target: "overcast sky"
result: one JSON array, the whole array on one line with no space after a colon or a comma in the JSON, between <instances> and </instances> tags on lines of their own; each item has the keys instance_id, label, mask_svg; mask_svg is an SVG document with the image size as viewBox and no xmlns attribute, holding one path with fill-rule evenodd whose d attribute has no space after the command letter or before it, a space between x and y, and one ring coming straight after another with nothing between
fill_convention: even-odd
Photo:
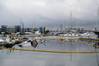
<instances>
[{"instance_id":1,"label":"overcast sky","mask_svg":"<svg viewBox=\"0 0 99 66\"><path fill-rule=\"evenodd\" d=\"M75 25L80 24L78 25L82 24L83 26L87 24L91 25L97 23L98 23L97 20L99 17L97 17L99 4L99 0L0 0L0 24L6 24L11 25L20 24L20 22L24 22L25 24L25 26L40 25L38 26L45 25L47 26L52 25L58 25L62 24L66 25L75 24ZM72 16L72 21L71 18L71 14Z\"/></svg>"}]
</instances>

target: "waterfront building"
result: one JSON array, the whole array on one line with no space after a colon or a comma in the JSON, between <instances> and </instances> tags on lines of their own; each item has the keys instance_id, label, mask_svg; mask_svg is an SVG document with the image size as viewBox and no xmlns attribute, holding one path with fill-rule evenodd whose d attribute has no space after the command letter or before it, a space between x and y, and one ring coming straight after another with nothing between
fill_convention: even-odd
<instances>
[{"instance_id":1,"label":"waterfront building","mask_svg":"<svg viewBox=\"0 0 99 66\"><path fill-rule=\"evenodd\" d=\"M24 28L24 31L27 32L32 32L32 28Z\"/></svg>"},{"instance_id":2,"label":"waterfront building","mask_svg":"<svg viewBox=\"0 0 99 66\"><path fill-rule=\"evenodd\" d=\"M40 33L44 34L45 33L45 29L47 28L43 27L40 27L39 29Z\"/></svg>"},{"instance_id":3,"label":"waterfront building","mask_svg":"<svg viewBox=\"0 0 99 66\"><path fill-rule=\"evenodd\" d=\"M21 26L20 25L16 25L15 28L15 33L20 32L21 32Z\"/></svg>"},{"instance_id":4,"label":"waterfront building","mask_svg":"<svg viewBox=\"0 0 99 66\"><path fill-rule=\"evenodd\" d=\"M7 30L7 25L2 25L1 28L1 32L5 32L6 34Z\"/></svg>"},{"instance_id":5,"label":"waterfront building","mask_svg":"<svg viewBox=\"0 0 99 66\"><path fill-rule=\"evenodd\" d=\"M15 33L15 28L13 27L8 27L8 31L7 29L8 33Z\"/></svg>"}]
</instances>

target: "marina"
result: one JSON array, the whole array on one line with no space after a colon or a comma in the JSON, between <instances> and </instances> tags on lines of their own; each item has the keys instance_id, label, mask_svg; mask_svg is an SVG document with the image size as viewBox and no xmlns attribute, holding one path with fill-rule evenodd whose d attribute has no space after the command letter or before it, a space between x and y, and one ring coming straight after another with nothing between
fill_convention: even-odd
<instances>
[{"instance_id":1,"label":"marina","mask_svg":"<svg viewBox=\"0 0 99 66\"><path fill-rule=\"evenodd\" d=\"M99 66L99 0L0 0L0 66Z\"/></svg>"},{"instance_id":2,"label":"marina","mask_svg":"<svg viewBox=\"0 0 99 66\"><path fill-rule=\"evenodd\" d=\"M56 65L63 66L67 66L67 63L70 66L99 66L99 41L98 34L93 33L95 32L91 32L85 31L84 33L76 32L72 32L72 31L64 33L57 33L56 35L50 34L42 34L38 31L39 32L32 33L32 32L21 34L16 33L6 34L5 35L1 34L0 39L0 60L1 58L0 62L1 66L19 66L23 65L25 66L29 65L36 66L34 65L41 66L58 66Z\"/></svg>"},{"instance_id":3,"label":"marina","mask_svg":"<svg viewBox=\"0 0 99 66\"><path fill-rule=\"evenodd\" d=\"M80 66L78 65L85 66L98 66L99 58L99 49L94 47L93 48L94 43L88 42L68 42L70 41L66 42L54 40L47 40L47 42L45 43L40 44L40 42L36 48L34 48L30 46L29 45L22 48L21 48L16 45L15 48L16 49L4 49L0 50L0 59L3 59L1 60L0 61L1 65L4 66L12 65L13 66L13 65L18 66L25 65L23 66L32 65L34 66L35 65L40 66L44 65L42 66L51 66L49 65L55 66L59 65L63 66L67 66L67 64L71 66Z\"/></svg>"}]
</instances>

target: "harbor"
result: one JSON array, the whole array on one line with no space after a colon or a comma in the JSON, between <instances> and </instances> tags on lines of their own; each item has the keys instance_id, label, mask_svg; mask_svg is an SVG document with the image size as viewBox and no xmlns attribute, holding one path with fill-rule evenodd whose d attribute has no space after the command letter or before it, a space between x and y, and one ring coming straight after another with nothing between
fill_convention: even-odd
<instances>
[{"instance_id":1,"label":"harbor","mask_svg":"<svg viewBox=\"0 0 99 66\"><path fill-rule=\"evenodd\" d=\"M27 66L28 63L28 65L47 66L51 66L49 65L55 66L59 65L66 66L67 64L71 66L80 66L78 65L85 66L97 66L99 65L98 61L99 63L99 47L98 49L99 44L98 37L94 38L96 39L90 38L89 34L87 37L85 35L83 39L80 34L78 35L72 35L70 32L70 35L61 34L54 36L56 35L49 35L49 37L47 33L47 35L41 34L27 35L28 34L20 35L20 34L18 35L14 33L15 34L6 34L4 38L2 34L1 36L0 45L1 46L0 49L0 59L4 59L2 60L0 60L0 62L5 62L0 64L3 66L12 65L18 66L17 65L21 66L22 65ZM40 64L37 63L39 62ZM23 58L25 59L22 59Z\"/></svg>"},{"instance_id":2,"label":"harbor","mask_svg":"<svg viewBox=\"0 0 99 66\"><path fill-rule=\"evenodd\" d=\"M0 0L0 66L99 66L99 0Z\"/></svg>"},{"instance_id":3,"label":"harbor","mask_svg":"<svg viewBox=\"0 0 99 66\"><path fill-rule=\"evenodd\" d=\"M12 28L15 29L15 32L10 31L6 28L7 29L2 28L2 27L0 28L4 30L2 32L1 30L0 41L0 59L4 59L0 61L1 66L14 66L12 65L19 66L23 65L25 66L29 65L36 66L34 65L41 66L51 66L49 65L55 66L59 65L60 66L67 66L67 64L71 66L94 66L99 66L99 36L98 31L82 30L73 29L73 28L68 31L51 31L45 28L40 28L36 30L32 31L33 29L32 27L31 31L25 31L26 27L25 29L17 27L17 28L18 29ZM38 64L39 63L41 64Z\"/></svg>"},{"instance_id":4,"label":"harbor","mask_svg":"<svg viewBox=\"0 0 99 66\"><path fill-rule=\"evenodd\" d=\"M22 48L21 48L16 45L15 48L17 49L4 49L0 50L0 59L3 59L1 60L0 61L0 62L2 66L15 65L15 66L20 65L18 66L25 65L23 66L31 65L44 66L48 66L52 65L54 66L61 65L66 66L67 64L71 66L80 66L78 65L85 66L98 66L99 54L99 49L94 47L93 46L94 43L84 42L63 42L55 40L48 40L46 43L40 44L35 48L34 48L30 46L29 45Z\"/></svg>"}]
</instances>

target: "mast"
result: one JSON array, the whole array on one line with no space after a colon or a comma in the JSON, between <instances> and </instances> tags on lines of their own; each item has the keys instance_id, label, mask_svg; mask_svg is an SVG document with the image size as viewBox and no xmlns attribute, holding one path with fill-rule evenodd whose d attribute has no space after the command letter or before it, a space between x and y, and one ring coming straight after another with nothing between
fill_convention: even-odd
<instances>
[{"instance_id":1,"label":"mast","mask_svg":"<svg viewBox=\"0 0 99 66\"><path fill-rule=\"evenodd\" d=\"M72 24L73 20L72 16L73 18L72 9L72 4L71 6L70 17L70 29L72 29L73 25Z\"/></svg>"},{"instance_id":2,"label":"mast","mask_svg":"<svg viewBox=\"0 0 99 66\"><path fill-rule=\"evenodd\" d=\"M95 31L97 31L97 29L99 18L99 5L97 0L95 0L95 3L97 7L97 11L96 14L97 16L95 26Z\"/></svg>"},{"instance_id":3,"label":"mast","mask_svg":"<svg viewBox=\"0 0 99 66\"><path fill-rule=\"evenodd\" d=\"M20 21L21 27L21 34L24 34L24 23L21 19Z\"/></svg>"}]
</instances>

